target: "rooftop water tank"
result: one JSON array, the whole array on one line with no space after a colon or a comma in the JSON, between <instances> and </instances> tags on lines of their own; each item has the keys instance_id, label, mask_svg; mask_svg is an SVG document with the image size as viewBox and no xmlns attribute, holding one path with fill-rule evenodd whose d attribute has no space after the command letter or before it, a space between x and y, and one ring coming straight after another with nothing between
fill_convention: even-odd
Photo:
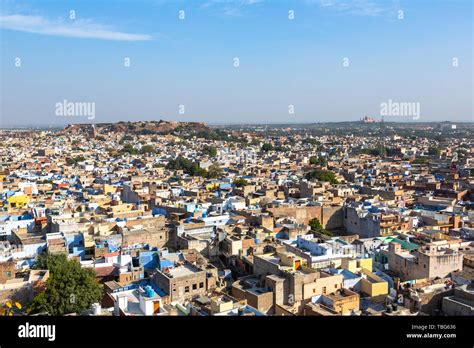
<instances>
[{"instance_id":1,"label":"rooftop water tank","mask_svg":"<svg viewBox=\"0 0 474 348\"><path fill-rule=\"evenodd\" d=\"M92 310L94 315L100 315L101 313L101 305L98 303L93 303L92 306Z\"/></svg>"},{"instance_id":2,"label":"rooftop water tank","mask_svg":"<svg viewBox=\"0 0 474 348\"><path fill-rule=\"evenodd\" d=\"M147 286L145 289L146 295L148 297L154 297L155 293L152 287L151 286Z\"/></svg>"}]
</instances>

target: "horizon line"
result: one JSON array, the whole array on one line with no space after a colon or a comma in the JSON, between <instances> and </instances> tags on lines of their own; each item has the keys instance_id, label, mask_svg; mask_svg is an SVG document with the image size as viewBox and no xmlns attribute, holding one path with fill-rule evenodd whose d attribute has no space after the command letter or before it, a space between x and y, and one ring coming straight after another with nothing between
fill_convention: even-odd
<instances>
[{"instance_id":1,"label":"horizon line","mask_svg":"<svg viewBox=\"0 0 474 348\"><path fill-rule=\"evenodd\" d=\"M304 125L327 124L350 123L357 123L369 125L375 124L379 124L383 123L380 121L365 123L360 120L329 121L319 121L313 122L309 121L295 122L263 122L265 123L251 122L223 123L216 122L196 121L172 120L158 119L160 120L145 120L123 121L95 122L83 122L60 124L40 124L18 125L4 125L0 126L0 129L29 128L56 128L60 127L63 128L69 125L85 125L116 124L122 122L128 123L149 122L157 122L161 121L187 123L204 123L209 126L257 126L270 125L274 126L281 125ZM411 121L388 121L384 120L383 124L428 124L447 123L470 124L474 124L474 121L454 121L450 120L436 121L421 121L417 120Z\"/></svg>"}]
</instances>

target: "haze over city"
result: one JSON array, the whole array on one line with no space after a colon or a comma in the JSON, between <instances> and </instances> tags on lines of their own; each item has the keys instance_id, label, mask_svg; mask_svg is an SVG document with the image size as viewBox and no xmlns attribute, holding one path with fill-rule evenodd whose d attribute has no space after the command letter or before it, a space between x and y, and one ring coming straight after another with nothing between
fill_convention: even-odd
<instances>
[{"instance_id":1,"label":"haze over city","mask_svg":"<svg viewBox=\"0 0 474 348\"><path fill-rule=\"evenodd\" d=\"M381 103L389 101L416 103L420 108L419 122L451 120L469 122L473 120L472 1L462 0L415 1L349 1L327 0L277 1L251 0L157 1L72 1L22 2L1 0L1 126L60 125L74 123L152 120L202 121L212 124L237 123L291 123L355 121L367 114L380 120ZM56 114L56 104L65 101L95 103L94 121L80 115L66 116ZM388 116L384 120L395 122L413 122L413 116Z\"/></svg>"}]
</instances>

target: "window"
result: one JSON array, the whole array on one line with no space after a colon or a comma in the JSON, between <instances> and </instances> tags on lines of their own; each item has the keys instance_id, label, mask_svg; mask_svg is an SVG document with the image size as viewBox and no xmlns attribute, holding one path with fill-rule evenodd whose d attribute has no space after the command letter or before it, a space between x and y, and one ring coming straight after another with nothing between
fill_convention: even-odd
<instances>
[{"instance_id":1,"label":"window","mask_svg":"<svg viewBox=\"0 0 474 348\"><path fill-rule=\"evenodd\" d=\"M326 294L326 287L323 287L322 289L322 293L325 294Z\"/></svg>"},{"instance_id":2,"label":"window","mask_svg":"<svg viewBox=\"0 0 474 348\"><path fill-rule=\"evenodd\" d=\"M185 288L185 292L188 293L190 291L189 286L186 286Z\"/></svg>"},{"instance_id":3,"label":"window","mask_svg":"<svg viewBox=\"0 0 474 348\"><path fill-rule=\"evenodd\" d=\"M199 288L203 288L204 287L204 283L202 282L199 283Z\"/></svg>"},{"instance_id":4,"label":"window","mask_svg":"<svg viewBox=\"0 0 474 348\"><path fill-rule=\"evenodd\" d=\"M193 284L192 287L193 290L196 290L197 288L197 284Z\"/></svg>"},{"instance_id":5,"label":"window","mask_svg":"<svg viewBox=\"0 0 474 348\"><path fill-rule=\"evenodd\" d=\"M336 290L338 287L338 285L336 283L335 286Z\"/></svg>"}]
</instances>

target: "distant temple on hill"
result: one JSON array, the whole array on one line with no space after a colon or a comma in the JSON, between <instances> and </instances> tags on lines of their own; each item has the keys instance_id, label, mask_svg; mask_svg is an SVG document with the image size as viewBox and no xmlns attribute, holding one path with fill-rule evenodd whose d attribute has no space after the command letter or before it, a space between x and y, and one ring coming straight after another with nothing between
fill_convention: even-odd
<instances>
[{"instance_id":1,"label":"distant temple on hill","mask_svg":"<svg viewBox=\"0 0 474 348\"><path fill-rule=\"evenodd\" d=\"M373 123L377 122L374 118L367 116L363 117L361 120L361 122L366 123Z\"/></svg>"}]
</instances>

